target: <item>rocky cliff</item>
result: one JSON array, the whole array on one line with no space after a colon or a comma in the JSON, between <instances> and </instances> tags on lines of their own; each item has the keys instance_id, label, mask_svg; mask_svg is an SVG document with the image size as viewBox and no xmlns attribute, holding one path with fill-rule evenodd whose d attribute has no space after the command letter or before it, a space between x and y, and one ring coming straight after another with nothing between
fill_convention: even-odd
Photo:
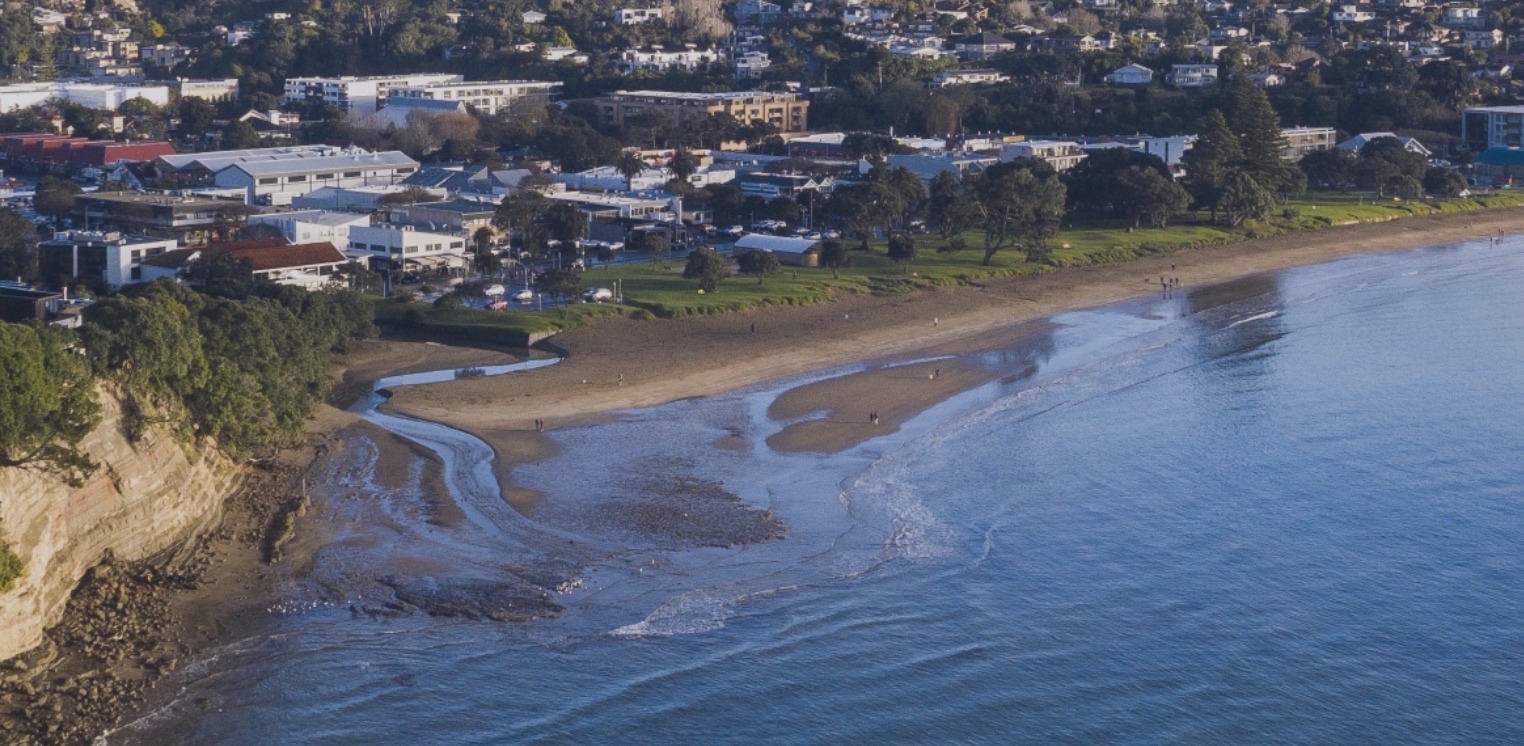
<instances>
[{"instance_id":1,"label":"rocky cliff","mask_svg":"<svg viewBox=\"0 0 1524 746\"><path fill-rule=\"evenodd\" d=\"M44 629L58 620L74 588L88 569L99 562L108 549L121 559L138 559L159 553L217 524L224 500L239 480L239 468L212 449L199 450L180 444L166 428L155 428L135 444L127 440L122 425L120 400L102 391L103 423L81 445L102 467L79 489L44 471L20 468L0 469L0 536L25 563L25 571L11 591L0 594L0 660L5 660L40 643Z\"/></svg>"}]
</instances>

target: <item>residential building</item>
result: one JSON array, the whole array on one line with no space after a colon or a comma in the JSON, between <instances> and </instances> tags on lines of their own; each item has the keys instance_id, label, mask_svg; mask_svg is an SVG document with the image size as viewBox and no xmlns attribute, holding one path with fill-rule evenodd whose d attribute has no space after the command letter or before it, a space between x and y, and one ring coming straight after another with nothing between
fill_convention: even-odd
<instances>
[{"instance_id":1,"label":"residential building","mask_svg":"<svg viewBox=\"0 0 1524 746\"><path fill-rule=\"evenodd\" d=\"M397 184L418 169L418 163L400 151L387 151L376 153L325 156L269 161L243 161L227 166L214 174L213 181L216 186L246 188L248 204L278 206L291 204L292 198L325 187L346 188Z\"/></svg>"},{"instance_id":2,"label":"residential building","mask_svg":"<svg viewBox=\"0 0 1524 746\"><path fill-rule=\"evenodd\" d=\"M161 82L164 86L175 92L182 98L199 98L216 103L235 100L239 94L239 82L238 78L200 80L181 78Z\"/></svg>"},{"instance_id":3,"label":"residential building","mask_svg":"<svg viewBox=\"0 0 1524 746\"><path fill-rule=\"evenodd\" d=\"M1034 51L1066 54L1096 52L1102 49L1101 45L1093 37L1086 35L1042 35L1030 39L1029 48Z\"/></svg>"},{"instance_id":4,"label":"residential building","mask_svg":"<svg viewBox=\"0 0 1524 746\"><path fill-rule=\"evenodd\" d=\"M648 167L632 178L628 178L613 166L602 166L581 172L553 174L550 178L570 189L597 189L620 192L628 190L643 191L660 189L675 177L664 168ZM711 184L728 183L736 178L736 171L729 169L716 169L711 166L700 166L698 170L687 179L694 188L702 188Z\"/></svg>"},{"instance_id":5,"label":"residential building","mask_svg":"<svg viewBox=\"0 0 1524 746\"><path fill-rule=\"evenodd\" d=\"M1150 86L1153 80L1154 72L1149 68L1135 64L1130 64L1115 70L1104 77L1105 83L1114 86Z\"/></svg>"},{"instance_id":6,"label":"residential building","mask_svg":"<svg viewBox=\"0 0 1524 746\"><path fill-rule=\"evenodd\" d=\"M1332 12L1332 20L1336 23L1365 23L1375 20L1376 14L1369 8L1356 5L1341 5Z\"/></svg>"},{"instance_id":7,"label":"residential building","mask_svg":"<svg viewBox=\"0 0 1524 746\"><path fill-rule=\"evenodd\" d=\"M1432 152L1415 138L1397 135L1391 132L1361 133L1337 145L1341 149L1359 153L1366 145L1375 140L1385 138L1393 138L1402 143L1404 149L1419 154L1426 158L1432 157Z\"/></svg>"},{"instance_id":8,"label":"residential building","mask_svg":"<svg viewBox=\"0 0 1524 746\"><path fill-rule=\"evenodd\" d=\"M732 57L732 64L734 68L734 77L738 80L754 80L763 78L771 68L772 64L767 52L763 51L748 51L737 54Z\"/></svg>"},{"instance_id":9,"label":"residential building","mask_svg":"<svg viewBox=\"0 0 1524 746\"><path fill-rule=\"evenodd\" d=\"M521 100L530 99L547 102L558 92L562 84L558 82L515 80L464 82L440 82L403 86L394 86L389 89L388 101L390 105L398 105L410 100L456 102L463 102L482 114L490 116L509 110L514 103Z\"/></svg>"},{"instance_id":10,"label":"residential building","mask_svg":"<svg viewBox=\"0 0 1524 746\"><path fill-rule=\"evenodd\" d=\"M1287 146L1283 151L1283 158L1294 161L1299 160L1308 153L1335 147L1337 143L1337 133L1335 129L1330 127L1291 127L1282 130Z\"/></svg>"},{"instance_id":11,"label":"residential building","mask_svg":"<svg viewBox=\"0 0 1524 746\"><path fill-rule=\"evenodd\" d=\"M639 71L651 71L662 72L674 70L691 71L702 70L721 59L719 53L711 49L701 50L690 44L685 49L670 51L658 47L649 51L631 50L623 50L613 59L613 63L620 72L627 74Z\"/></svg>"},{"instance_id":12,"label":"residential building","mask_svg":"<svg viewBox=\"0 0 1524 746\"><path fill-rule=\"evenodd\" d=\"M789 197L797 200L806 192L815 192L821 194L828 194L834 189L834 180L829 177L816 177L804 174L777 174L761 172L738 175L734 182L742 193L749 196L757 196L770 200L777 197Z\"/></svg>"},{"instance_id":13,"label":"residential building","mask_svg":"<svg viewBox=\"0 0 1524 746\"><path fill-rule=\"evenodd\" d=\"M52 287L67 287L78 284L115 290L125 285L143 281L142 261L178 248L177 240L128 235L117 232L62 231L38 245L39 273L45 283Z\"/></svg>"},{"instance_id":14,"label":"residential building","mask_svg":"<svg viewBox=\"0 0 1524 746\"><path fill-rule=\"evenodd\" d=\"M741 0L736 5L733 12L738 22L766 25L777 21L782 18L783 12L780 5L766 0Z\"/></svg>"},{"instance_id":15,"label":"residential building","mask_svg":"<svg viewBox=\"0 0 1524 746\"><path fill-rule=\"evenodd\" d=\"M786 144L786 152L789 157L812 159L840 159L848 157L845 141L848 135L844 132L833 132L792 138Z\"/></svg>"},{"instance_id":16,"label":"residential building","mask_svg":"<svg viewBox=\"0 0 1524 746\"><path fill-rule=\"evenodd\" d=\"M335 282L334 276L341 265L352 260L327 241L293 245L280 238L278 243L273 241L230 242L222 244L210 244L171 251L143 261L144 281L166 278L180 280L190 266L212 251L225 251L238 260L248 262L254 279L316 290Z\"/></svg>"},{"instance_id":17,"label":"residential building","mask_svg":"<svg viewBox=\"0 0 1524 746\"><path fill-rule=\"evenodd\" d=\"M1000 161L1005 162L1023 158L1038 160L1045 162L1061 173L1069 170L1086 158L1087 154L1076 142L1053 140L1033 140L1004 145L1000 152Z\"/></svg>"},{"instance_id":18,"label":"residential building","mask_svg":"<svg viewBox=\"0 0 1524 746\"><path fill-rule=\"evenodd\" d=\"M536 25L543 24L547 18L547 14L539 11L524 11L521 15L522 22L526 25Z\"/></svg>"},{"instance_id":19,"label":"residential building","mask_svg":"<svg viewBox=\"0 0 1524 746\"><path fill-rule=\"evenodd\" d=\"M53 81L49 82L21 83L0 86L0 114L41 104L51 99L62 99L94 109L114 111L127 100L141 97L159 106L166 106L169 102L169 89L162 85L68 81Z\"/></svg>"},{"instance_id":20,"label":"residential building","mask_svg":"<svg viewBox=\"0 0 1524 746\"><path fill-rule=\"evenodd\" d=\"M993 70L983 69L975 70L952 70L939 73L931 79L928 85L932 89L963 85L976 85L995 84L1009 82L1010 78L1006 75Z\"/></svg>"},{"instance_id":21,"label":"residential building","mask_svg":"<svg viewBox=\"0 0 1524 746\"><path fill-rule=\"evenodd\" d=\"M344 112L372 113L385 106L393 88L418 88L433 84L462 83L465 77L457 74L415 74L411 75L385 76L299 77L285 79L283 100L287 103L322 102L335 106Z\"/></svg>"},{"instance_id":22,"label":"residential building","mask_svg":"<svg viewBox=\"0 0 1524 746\"><path fill-rule=\"evenodd\" d=\"M1002 36L987 31L976 35L960 38L954 40L954 51L960 59L969 60L984 60L1015 50L1016 43Z\"/></svg>"},{"instance_id":23,"label":"residential building","mask_svg":"<svg viewBox=\"0 0 1524 746\"><path fill-rule=\"evenodd\" d=\"M1182 88L1200 88L1217 84L1218 68L1217 64L1174 64L1166 78L1166 82L1170 85Z\"/></svg>"},{"instance_id":24,"label":"residential building","mask_svg":"<svg viewBox=\"0 0 1524 746\"><path fill-rule=\"evenodd\" d=\"M246 219L249 225L267 225L279 230L284 238L294 244L305 244L326 241L340 249L347 249L349 245L349 231L354 228L371 226L371 219L368 215L317 210L296 211L251 215Z\"/></svg>"},{"instance_id":25,"label":"residential building","mask_svg":"<svg viewBox=\"0 0 1524 746\"><path fill-rule=\"evenodd\" d=\"M43 321L58 313L63 303L63 294L55 292L33 289L16 283L0 281L0 322L9 323L25 323L31 321Z\"/></svg>"},{"instance_id":26,"label":"residential building","mask_svg":"<svg viewBox=\"0 0 1524 746\"><path fill-rule=\"evenodd\" d=\"M1458 28L1482 28L1485 24L1485 18L1481 8L1452 5L1444 8L1442 23L1447 26Z\"/></svg>"},{"instance_id":27,"label":"residential building","mask_svg":"<svg viewBox=\"0 0 1524 746\"><path fill-rule=\"evenodd\" d=\"M774 125L781 133L806 131L808 102L795 93L773 93L761 91L705 93L646 91L618 91L596 100L604 124L622 126L626 118L647 110L661 111L675 121L702 119L712 114L726 113L744 124L764 122Z\"/></svg>"},{"instance_id":28,"label":"residential building","mask_svg":"<svg viewBox=\"0 0 1524 746\"><path fill-rule=\"evenodd\" d=\"M589 220L606 220L631 219L661 222L675 222L681 199L664 192L607 193L581 192L560 192L547 195L552 201L572 203L589 216Z\"/></svg>"},{"instance_id":29,"label":"residential building","mask_svg":"<svg viewBox=\"0 0 1524 746\"><path fill-rule=\"evenodd\" d=\"M614 18L615 23L619 25L641 25L660 20L664 17L665 9L660 7L625 9L616 10Z\"/></svg>"},{"instance_id":30,"label":"residential building","mask_svg":"<svg viewBox=\"0 0 1524 746\"><path fill-rule=\"evenodd\" d=\"M938 15L943 15L958 19L970 18L976 21L985 20L988 16L988 6L981 3L968 2L967 0L941 0L933 5L933 12Z\"/></svg>"},{"instance_id":31,"label":"residential building","mask_svg":"<svg viewBox=\"0 0 1524 746\"><path fill-rule=\"evenodd\" d=\"M191 62L195 59L194 49L183 45L175 44L158 44L140 48L140 60L145 63L150 63L167 71L179 64Z\"/></svg>"},{"instance_id":32,"label":"residential building","mask_svg":"<svg viewBox=\"0 0 1524 746\"><path fill-rule=\"evenodd\" d=\"M1489 30L1465 30L1462 35L1464 45L1474 49L1490 49L1503 46L1504 34L1499 28Z\"/></svg>"},{"instance_id":33,"label":"residential building","mask_svg":"<svg viewBox=\"0 0 1524 746\"><path fill-rule=\"evenodd\" d=\"M546 61L553 62L564 60L571 63L580 64L586 64L589 58L587 54L579 52L575 47L570 46L566 47L548 47L544 50L543 57Z\"/></svg>"},{"instance_id":34,"label":"residential building","mask_svg":"<svg viewBox=\"0 0 1524 746\"><path fill-rule=\"evenodd\" d=\"M1247 75L1248 80L1254 85L1261 88L1267 88L1281 86L1287 82L1286 76L1280 73L1271 72L1269 73L1251 73Z\"/></svg>"},{"instance_id":35,"label":"residential building","mask_svg":"<svg viewBox=\"0 0 1524 746\"><path fill-rule=\"evenodd\" d=\"M347 255L355 259L368 259L373 267L399 269L435 269L464 267L466 260L466 240L464 236L421 231L409 227L380 224L372 226L351 228L349 234L350 242Z\"/></svg>"}]
</instances>

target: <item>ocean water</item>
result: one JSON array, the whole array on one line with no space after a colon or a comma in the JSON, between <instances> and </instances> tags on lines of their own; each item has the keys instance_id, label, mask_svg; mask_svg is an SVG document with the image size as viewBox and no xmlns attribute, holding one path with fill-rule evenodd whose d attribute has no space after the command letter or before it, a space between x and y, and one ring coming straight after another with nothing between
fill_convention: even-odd
<instances>
[{"instance_id":1,"label":"ocean water","mask_svg":"<svg viewBox=\"0 0 1524 746\"><path fill-rule=\"evenodd\" d=\"M112 743L344 744L1167 743L1516 743L1524 740L1524 240L1512 238L1345 260L1053 319L1058 329L1022 348L983 355L980 364L1036 375L1009 377L935 407L897 433L836 457L709 449L716 435L744 431L755 444L780 427L763 414L778 385L638 412L618 423L558 433L564 455L515 476L548 494L543 511L480 541L544 542L537 534L582 537L598 554L560 619L511 625L420 617L354 618L337 599L273 618L270 634L226 647L174 674L161 707L107 739ZM610 486L650 477L652 468L711 478L780 516L791 530L788 540L734 549L673 550L623 537L584 518Z\"/></svg>"}]
</instances>

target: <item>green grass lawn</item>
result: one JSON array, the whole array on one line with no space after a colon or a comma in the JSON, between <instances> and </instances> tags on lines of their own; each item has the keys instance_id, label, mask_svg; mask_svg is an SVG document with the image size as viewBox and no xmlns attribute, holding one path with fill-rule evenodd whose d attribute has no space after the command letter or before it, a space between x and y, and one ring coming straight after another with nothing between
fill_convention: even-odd
<instances>
[{"instance_id":1,"label":"green grass lawn","mask_svg":"<svg viewBox=\"0 0 1524 746\"><path fill-rule=\"evenodd\" d=\"M1507 192L1464 199L1401 201L1351 193L1314 193L1292 200L1285 210L1266 220L1236 228L1207 224L1204 212L1196 220L1182 219L1164 229L1142 228L1129 232L1126 221L1082 218L1066 226L1052 242L1053 264L1029 264L1019 251L1002 250L988 267L982 265L982 234L971 230L962 236L968 248L958 253L937 253L945 242L937 235L916 236L920 254L907 268L887 259L884 241L872 241L868 251L854 250L854 266L840 269L838 278L827 268L786 268L758 283L756 278L736 275L722 283L714 293L698 293L697 282L681 278L684 260L595 267L584 272L584 287L614 287L615 279L623 282L625 304L574 304L562 311L492 311L465 309L441 313L422 303L403 304L377 300L377 322L394 324L410 309L419 311L425 331L491 338L500 341L547 334L578 327L592 318L615 314L670 318L699 314L729 313L769 305L795 305L828 302L837 290L892 295L940 286L973 283L998 277L1054 271L1066 267L1126 261L1144 256L1346 224L1524 205L1524 192Z\"/></svg>"}]
</instances>

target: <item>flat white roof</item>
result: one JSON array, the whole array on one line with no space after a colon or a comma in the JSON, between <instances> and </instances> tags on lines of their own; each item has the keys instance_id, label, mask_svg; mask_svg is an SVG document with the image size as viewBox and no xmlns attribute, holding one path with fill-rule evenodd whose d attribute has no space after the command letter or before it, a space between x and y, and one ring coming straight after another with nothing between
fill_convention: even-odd
<instances>
[{"instance_id":1,"label":"flat white roof","mask_svg":"<svg viewBox=\"0 0 1524 746\"><path fill-rule=\"evenodd\" d=\"M323 145L305 145L299 146L189 153L162 156L156 159L174 169L183 169L197 164L208 170L217 170L233 163L252 160L273 160L309 157L344 152L342 148Z\"/></svg>"},{"instance_id":2,"label":"flat white roof","mask_svg":"<svg viewBox=\"0 0 1524 746\"><path fill-rule=\"evenodd\" d=\"M739 239L734 245L736 249L757 249L779 253L802 254L813 248L821 242L817 240L760 234L748 234Z\"/></svg>"},{"instance_id":3,"label":"flat white roof","mask_svg":"<svg viewBox=\"0 0 1524 746\"><path fill-rule=\"evenodd\" d=\"M249 221L272 220L293 220L321 225L336 226L349 225L361 220L369 223L369 216L353 213L349 213L321 210L302 210L284 212L259 214L249 216Z\"/></svg>"},{"instance_id":4,"label":"flat white roof","mask_svg":"<svg viewBox=\"0 0 1524 746\"><path fill-rule=\"evenodd\" d=\"M230 164L225 168L236 168L252 176L265 177L292 174L302 174L351 168L400 167L417 167L419 163L400 151L387 151L377 153L345 155L319 156L268 161L247 161Z\"/></svg>"}]
</instances>

